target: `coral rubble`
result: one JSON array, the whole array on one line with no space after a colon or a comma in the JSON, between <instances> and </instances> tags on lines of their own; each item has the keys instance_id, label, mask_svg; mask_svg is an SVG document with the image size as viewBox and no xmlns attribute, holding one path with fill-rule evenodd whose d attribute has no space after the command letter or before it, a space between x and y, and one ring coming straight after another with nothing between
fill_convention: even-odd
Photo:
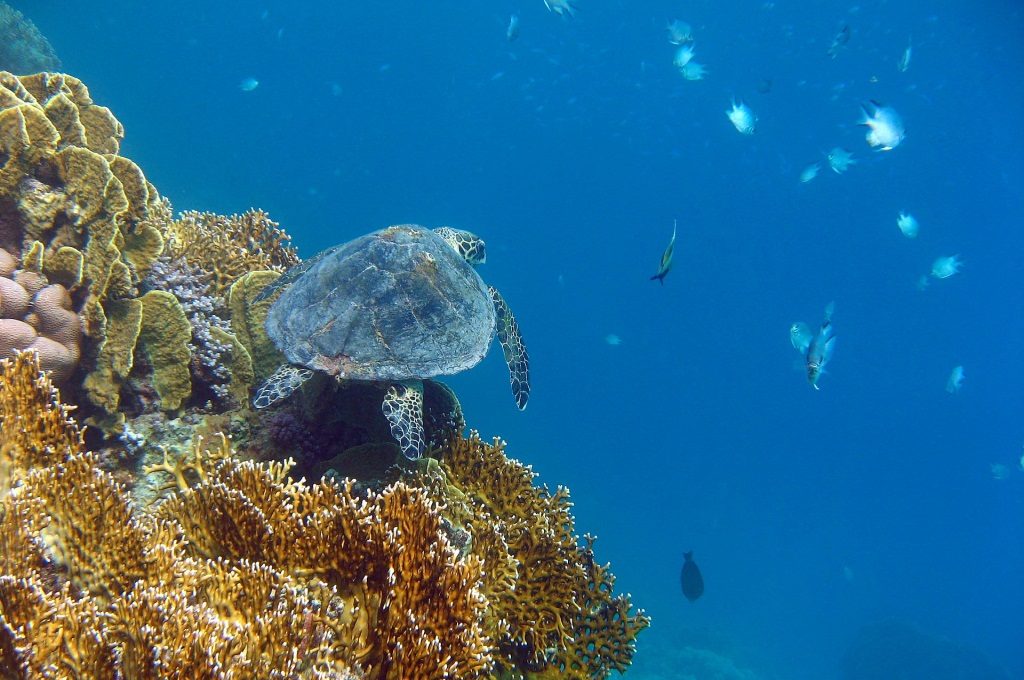
<instances>
[{"instance_id":1,"label":"coral rubble","mask_svg":"<svg viewBox=\"0 0 1024 680\"><path fill-rule=\"evenodd\" d=\"M636 636L650 621L624 594L614 594L614 577L594 556L593 539L576 535L568 490L534 485L535 472L506 456L503 442L461 437L465 424L457 396L439 381L425 381L425 421L432 457L405 468L379 407L383 385L311 380L306 395L274 413L256 412L248 405L250 388L282 360L262 329L268 303L257 294L298 259L286 233L261 210L228 217L187 211L174 221L170 207L135 164L118 154L124 130L108 109L93 103L85 86L72 76L44 73L20 78L0 71L0 677L206 677L421 679L603 678L630 665Z\"/></svg>"}]
</instances>

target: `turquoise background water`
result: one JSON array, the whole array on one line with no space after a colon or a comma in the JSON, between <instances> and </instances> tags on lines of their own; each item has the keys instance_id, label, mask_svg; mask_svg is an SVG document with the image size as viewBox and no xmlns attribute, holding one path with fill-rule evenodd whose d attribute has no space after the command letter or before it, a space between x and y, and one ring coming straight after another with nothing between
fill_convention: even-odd
<instances>
[{"instance_id":1,"label":"turquoise background water","mask_svg":"<svg viewBox=\"0 0 1024 680\"><path fill-rule=\"evenodd\" d=\"M543 482L571 487L580 532L596 533L599 560L611 560L619 583L655 620L640 639L637 678L688 645L717 651L765 678L838 679L841 659L861 625L890 617L980 649L1016 677L1024 677L1024 470L1024 361L1024 251L1022 194L1024 23L1019 2L756 2L581 0L576 20L561 20L537 0L466 2L63 3L15 2L48 36L65 63L126 126L124 151L177 207L228 213L263 207L291 233L303 256L391 223L450 224L485 236L491 253L482 275L501 290L519 318L532 358L534 389L528 410L516 411L499 351L471 372L451 378L474 428L510 441L509 453L535 466ZM787 335L794 320L816 325L833 299L838 346L818 392L808 385ZM871 151L857 122L868 98L893 106L906 120L906 141L888 154ZM691 22L707 80L688 83L676 72L664 26L674 17ZM799 173L835 145L852 149L859 163L842 176L828 171L801 185ZM704 598L690 605L678 589L683 550L693 550L708 585ZM759 117L755 135L740 136L724 115L732 97L743 98ZM936 257L959 253L965 263L961 275L916 289ZM674 266L663 287L650 281L675 219L680 224ZM918 217L921 235L909 241L895 227L900 209ZM851 26L850 44L833 60L825 52L843 23ZM961 364L967 376L959 395L946 394L946 377ZM512 12L520 16L521 37L509 44L504 29ZM911 38L914 58L905 73L895 65Z\"/></svg>"}]
</instances>

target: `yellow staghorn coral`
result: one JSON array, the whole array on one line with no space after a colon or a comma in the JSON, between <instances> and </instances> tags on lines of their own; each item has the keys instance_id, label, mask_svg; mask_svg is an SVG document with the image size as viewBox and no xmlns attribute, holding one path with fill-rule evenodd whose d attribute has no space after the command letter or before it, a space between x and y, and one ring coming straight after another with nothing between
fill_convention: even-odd
<instances>
[{"instance_id":1,"label":"yellow staghorn coral","mask_svg":"<svg viewBox=\"0 0 1024 680\"><path fill-rule=\"evenodd\" d=\"M117 677L116 653L102 615L91 599L74 599L68 586L55 590L45 585L37 576L18 578L8 575L0 575L0 669L6 677L53 677L106 678Z\"/></svg>"},{"instance_id":2,"label":"yellow staghorn coral","mask_svg":"<svg viewBox=\"0 0 1024 680\"><path fill-rule=\"evenodd\" d=\"M650 623L642 611L633 612L628 595L612 596L613 577L608 569L594 563L591 537L582 548L575 533L568 491L561 486L554 491L532 484L536 474L528 467L506 457L501 440L486 445L474 431L467 439L456 438L440 451L442 475L427 472L419 480L446 504L445 515L470 533L469 552L483 560L485 577L482 590L491 604L487 629L499 647L502 664L533 678L551 677L588 679L606 677L613 670L625 670L633 657L635 636Z\"/></svg>"},{"instance_id":3,"label":"yellow staghorn coral","mask_svg":"<svg viewBox=\"0 0 1024 680\"><path fill-rule=\"evenodd\" d=\"M21 677L180 677L359 678L356 662L372 632L365 627L370 618L355 611L356 597L342 598L334 587L308 575L288 573L268 563L189 556L183 528L174 522L134 511L123 488L97 466L97 456L83 451L80 434L31 356L0 362L0 424L18 423L32 435L4 444L21 482L17 491L0 497L0 674ZM189 468L193 482L214 476L221 466L215 454ZM41 423L33 424L26 416L33 407ZM418 671L405 677L430 677Z\"/></svg>"},{"instance_id":4,"label":"yellow staghorn coral","mask_svg":"<svg viewBox=\"0 0 1024 680\"><path fill-rule=\"evenodd\" d=\"M183 258L191 265L212 273L212 290L219 295L226 295L232 284L247 273L263 270L281 272L299 262L297 251L289 245L291 237L262 210L250 210L240 215L223 216L210 213L187 211L168 226L167 252L173 258Z\"/></svg>"},{"instance_id":5,"label":"yellow staghorn coral","mask_svg":"<svg viewBox=\"0 0 1024 680\"><path fill-rule=\"evenodd\" d=\"M533 470L505 457L503 443L484 444L477 435L452 441L415 476L423 487L399 481L379 490L357 490L353 482L308 484L290 477L291 462L239 462L225 436L213 436L208 447L196 436L191 452L179 459L169 454L147 472L167 474L171 493L153 512L139 512L113 475L101 470L99 456L85 451L81 432L32 353L0 362L0 671L24 677L60 673L74 677L360 677L377 679L600 678L629 666L635 637L649 622L624 595L614 595L611 571L595 562L590 538L583 547L575 535L567 490L534 486Z\"/></svg>"},{"instance_id":6,"label":"yellow staghorn coral","mask_svg":"<svg viewBox=\"0 0 1024 680\"><path fill-rule=\"evenodd\" d=\"M212 454L195 453L190 461L166 462L155 468L173 474L181 491L163 504L161 514L180 523L192 554L210 559L252 560L271 564L289 573L314 576L335 587L357 613L362 630L356 659L370 677L395 678L473 677L490 668L490 643L482 628L487 602L478 588L482 575L482 561L473 556L460 557L444 532L440 509L421 490L399 483L365 497L355 495L351 482L341 487L327 481L310 485L288 480L289 463L240 463L227 456L228 446L223 438Z\"/></svg>"},{"instance_id":7,"label":"yellow staghorn coral","mask_svg":"<svg viewBox=\"0 0 1024 680\"><path fill-rule=\"evenodd\" d=\"M0 360L0 501L4 498L11 487L33 468L53 466L84 447L81 432L71 417L69 409L60 403L59 394L48 377L40 371L38 355L32 352L17 353L14 358Z\"/></svg>"}]
</instances>

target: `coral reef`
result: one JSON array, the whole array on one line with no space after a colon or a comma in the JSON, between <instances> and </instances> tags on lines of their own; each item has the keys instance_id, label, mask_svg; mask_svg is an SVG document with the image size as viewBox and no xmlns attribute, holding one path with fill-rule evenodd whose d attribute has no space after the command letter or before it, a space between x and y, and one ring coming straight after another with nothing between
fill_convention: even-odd
<instances>
[{"instance_id":1,"label":"coral reef","mask_svg":"<svg viewBox=\"0 0 1024 680\"><path fill-rule=\"evenodd\" d=\"M22 268L66 288L72 311L80 317L83 338L79 368L87 374L82 384L89 401L110 416L116 415L120 391L133 365L133 353L142 329L144 308L163 309L138 300L138 284L163 249L163 232L170 220L170 207L133 162L117 155L124 130L108 109L94 104L85 86L76 77L44 73L20 78L0 71L0 246L22 263ZM59 377L65 378L72 372L65 368ZM165 408L174 408L175 394Z\"/></svg>"},{"instance_id":2,"label":"coral reef","mask_svg":"<svg viewBox=\"0 0 1024 680\"><path fill-rule=\"evenodd\" d=\"M642 611L634 612L628 595L612 596L614 580L607 566L600 566L594 559L591 536L582 548L575 533L568 490L560 486L554 491L532 484L536 475L530 468L506 457L503 442L484 443L475 432L468 439L456 438L438 452L441 464L421 475L420 481L444 502L449 521L470 534L469 552L481 558L486 576L482 589L492 606L486 624L500 651L500 661L509 671L528 669L531 677L604 678L613 670L624 671L631 663L636 635L650 623Z\"/></svg>"},{"instance_id":3,"label":"coral reef","mask_svg":"<svg viewBox=\"0 0 1024 680\"><path fill-rule=\"evenodd\" d=\"M248 273L261 270L281 272L299 262L296 250L289 245L290 237L261 210L251 210L239 215L224 216L192 211L185 212L168 227L168 254L175 258L180 257L191 265L211 274L211 287L214 293L223 296L234 282Z\"/></svg>"},{"instance_id":4,"label":"coral reef","mask_svg":"<svg viewBox=\"0 0 1024 680\"><path fill-rule=\"evenodd\" d=\"M18 73L32 73L57 70L60 66L60 61L51 45L32 22L6 3L0 1L0 69Z\"/></svg>"},{"instance_id":5,"label":"coral reef","mask_svg":"<svg viewBox=\"0 0 1024 680\"><path fill-rule=\"evenodd\" d=\"M72 76L44 73L20 78L0 70L0 677L362 678L371 680L601 678L630 666L636 635L650 623L594 556L593 539L576 535L568 490L534 485L535 472L506 456L503 443L461 438L466 424L456 395L440 381L424 383L424 422L433 457L409 465L396 447L379 405L386 385L314 379L287 408L267 413L249 409L249 389L283 360L262 329L269 301L255 301L258 293L298 259L286 233L259 210L228 217L190 212L173 221L170 206L132 162L118 155L124 130L108 109L93 103L85 86Z\"/></svg>"},{"instance_id":6,"label":"coral reef","mask_svg":"<svg viewBox=\"0 0 1024 680\"><path fill-rule=\"evenodd\" d=\"M196 447L192 457L159 468L172 474L180 489L154 515L134 510L123 488L97 466L96 455L84 452L79 432L31 353L0 362L0 424L31 423L38 409L41 421L23 441L5 441L5 459L21 481L18 493L6 492L0 500L0 671L36 675L60 667L90 677L240 677L293 677L301 670L313 677L334 677L358 667L371 678L473 677L487 668L490 658L479 622L486 602L477 589L481 566L474 557L459 557L442 532L439 510L421 491L399 483L365 498L327 481L311 486L287 480L287 463L261 464L236 462L224 437L211 452Z\"/></svg>"},{"instance_id":7,"label":"coral reef","mask_svg":"<svg viewBox=\"0 0 1024 680\"><path fill-rule=\"evenodd\" d=\"M133 507L125 490L84 447L81 434L32 352L0 362L0 424L7 433L15 425L22 436L4 439L2 465L7 482L0 500L0 670L28 674L59 667L94 676L227 677L225 668L252 677L324 677L356 671L368 678L602 677L629 664L635 634L648 624L642 613L633 613L627 597L613 597L611 576L594 562L592 550L575 544L565 491L532 486L533 473L504 457L501 444L485 445L476 436L452 443L451 461L419 475L430 477L423 489L400 480L378 490L355 491L352 481L309 484L289 478L290 462L241 462L223 435L208 449L199 440L186 457L167 458L147 471L168 478L169 495L149 513ZM451 517L438 496L464 504ZM454 527L457 514L464 514L466 531Z\"/></svg>"},{"instance_id":8,"label":"coral reef","mask_svg":"<svg viewBox=\"0 0 1024 680\"><path fill-rule=\"evenodd\" d=\"M68 290L59 283L49 283L45 275L30 268L19 268L17 259L4 249L0 249L0 358L11 358L18 350L32 350L39 354L42 367L58 382L66 380L74 370L80 355L80 318L72 309L72 302Z\"/></svg>"}]
</instances>

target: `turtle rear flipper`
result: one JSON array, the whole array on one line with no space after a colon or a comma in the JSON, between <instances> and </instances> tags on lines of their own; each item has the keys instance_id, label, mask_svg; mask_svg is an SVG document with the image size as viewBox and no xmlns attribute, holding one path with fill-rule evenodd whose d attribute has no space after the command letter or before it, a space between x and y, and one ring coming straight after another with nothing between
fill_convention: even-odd
<instances>
[{"instance_id":1,"label":"turtle rear flipper","mask_svg":"<svg viewBox=\"0 0 1024 680\"><path fill-rule=\"evenodd\" d=\"M509 369L511 386L517 406L521 410L525 409L530 393L529 370L529 358L516 320L507 304L495 288L489 286L489 290L496 312L496 335L502 347L507 365Z\"/></svg>"},{"instance_id":2,"label":"turtle rear flipper","mask_svg":"<svg viewBox=\"0 0 1024 680\"><path fill-rule=\"evenodd\" d=\"M421 381L409 380L391 385L388 389L382 403L382 410L390 424L392 434L406 457L413 460L420 458L424 450L423 403L423 386Z\"/></svg>"},{"instance_id":3,"label":"turtle rear flipper","mask_svg":"<svg viewBox=\"0 0 1024 680\"><path fill-rule=\"evenodd\" d=\"M266 408L288 397L313 375L313 371L307 368L290 364L285 364L280 367L257 388L253 401L254 408L259 409Z\"/></svg>"}]
</instances>

